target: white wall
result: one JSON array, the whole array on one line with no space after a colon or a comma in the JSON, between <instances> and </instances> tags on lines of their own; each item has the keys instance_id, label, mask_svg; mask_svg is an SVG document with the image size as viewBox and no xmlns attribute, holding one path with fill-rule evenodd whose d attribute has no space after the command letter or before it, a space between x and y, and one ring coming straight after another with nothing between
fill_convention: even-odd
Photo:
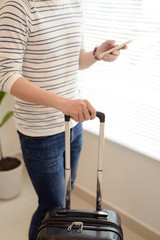
<instances>
[{"instance_id":1,"label":"white wall","mask_svg":"<svg viewBox=\"0 0 160 240\"><path fill-rule=\"evenodd\" d=\"M0 129L0 136L2 148L3 155L5 156L9 156L14 155L20 152L20 147L18 135L16 130L14 122L13 117L1 128ZM9 94L7 94L3 100L1 105L0 108L0 120L2 119L6 112L13 110L14 100L13 96L12 96Z\"/></svg>"},{"instance_id":2,"label":"white wall","mask_svg":"<svg viewBox=\"0 0 160 240\"><path fill-rule=\"evenodd\" d=\"M160 236L160 162L149 158L112 142L106 140L104 148L104 163L103 186L103 201L121 212L130 218L156 233ZM76 185L92 195L96 193L96 178L98 137L86 131L84 133L84 145L80 161Z\"/></svg>"}]
</instances>

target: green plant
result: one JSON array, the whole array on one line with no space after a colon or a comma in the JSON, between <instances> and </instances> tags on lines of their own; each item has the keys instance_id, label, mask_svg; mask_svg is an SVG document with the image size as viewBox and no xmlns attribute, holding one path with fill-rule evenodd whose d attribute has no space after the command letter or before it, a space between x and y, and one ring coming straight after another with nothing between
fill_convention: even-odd
<instances>
[{"instance_id":1,"label":"green plant","mask_svg":"<svg viewBox=\"0 0 160 240\"><path fill-rule=\"evenodd\" d=\"M0 123L0 128L10 119L13 114L13 111L10 111L6 113L4 117L3 117L1 122ZM1 91L0 92L0 106L2 104L2 100L3 100L6 94L7 93L5 93ZM0 145L0 159L3 159L2 149L1 148L1 143Z\"/></svg>"}]
</instances>

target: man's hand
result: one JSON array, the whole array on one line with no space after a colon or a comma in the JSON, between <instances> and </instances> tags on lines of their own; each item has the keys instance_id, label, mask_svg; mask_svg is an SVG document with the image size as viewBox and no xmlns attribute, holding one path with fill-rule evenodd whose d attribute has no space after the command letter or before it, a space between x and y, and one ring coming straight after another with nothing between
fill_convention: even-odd
<instances>
[{"instance_id":1,"label":"man's hand","mask_svg":"<svg viewBox=\"0 0 160 240\"><path fill-rule=\"evenodd\" d=\"M118 45L116 45L114 40L108 40L104 42L103 42L97 49L96 55L98 59L100 55L105 52L117 46ZM115 50L111 53L106 54L100 59L104 61L112 62L116 60L120 54L120 50L122 49L126 49L127 47L128 46L124 46L124 47L118 50Z\"/></svg>"},{"instance_id":2,"label":"man's hand","mask_svg":"<svg viewBox=\"0 0 160 240\"><path fill-rule=\"evenodd\" d=\"M95 118L96 116L96 111L93 107L89 102L88 100L78 99L74 100L68 99L64 99L64 101L61 110L64 114L68 115L77 122L83 122L87 120L91 120Z\"/></svg>"}]
</instances>

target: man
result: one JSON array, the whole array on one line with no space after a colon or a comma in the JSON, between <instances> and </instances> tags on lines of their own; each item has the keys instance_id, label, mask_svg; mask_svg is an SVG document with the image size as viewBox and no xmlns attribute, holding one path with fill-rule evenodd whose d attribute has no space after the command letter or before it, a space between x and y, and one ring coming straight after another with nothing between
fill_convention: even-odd
<instances>
[{"instance_id":1,"label":"man","mask_svg":"<svg viewBox=\"0 0 160 240\"><path fill-rule=\"evenodd\" d=\"M71 124L71 172L72 190L75 181L79 157L82 145L82 122L90 119L94 119L96 115L96 111L89 101L84 99L80 99L77 79L78 69L82 70L91 66L99 59L100 54L115 46L115 42L110 40L106 41L90 52L85 52L83 47L82 16L80 0L5 0L0 11L0 87L2 91L9 92L15 97L14 119L19 134L24 161L36 192L38 196L38 207L32 218L29 233L29 240L36 240L39 227L46 213L50 208L64 206L65 202L64 165L64 114L71 116L73 120ZM112 61L116 60L120 52L114 50L111 54L105 54L101 60L106 61Z\"/></svg>"}]
</instances>

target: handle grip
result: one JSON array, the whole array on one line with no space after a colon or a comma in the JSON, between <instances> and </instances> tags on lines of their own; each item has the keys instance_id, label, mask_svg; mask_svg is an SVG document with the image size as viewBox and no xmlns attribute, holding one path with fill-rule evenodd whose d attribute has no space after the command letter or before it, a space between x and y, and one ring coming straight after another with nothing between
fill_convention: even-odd
<instances>
[{"instance_id":1,"label":"handle grip","mask_svg":"<svg viewBox=\"0 0 160 240\"><path fill-rule=\"evenodd\" d=\"M96 113L96 117L98 117L100 121L101 122L105 122L105 114L101 112L97 111ZM65 115L65 121L68 122L69 122L71 117L67 115Z\"/></svg>"}]
</instances>

